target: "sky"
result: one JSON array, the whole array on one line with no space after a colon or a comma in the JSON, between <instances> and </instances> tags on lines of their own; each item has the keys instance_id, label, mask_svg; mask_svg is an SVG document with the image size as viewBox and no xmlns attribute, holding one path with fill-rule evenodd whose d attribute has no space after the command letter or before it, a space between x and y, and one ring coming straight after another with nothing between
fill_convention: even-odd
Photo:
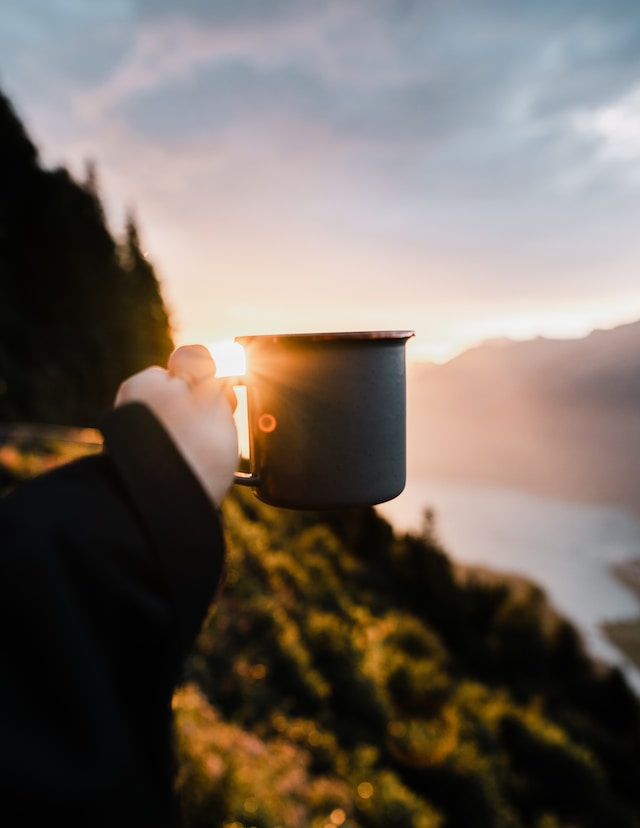
<instances>
[{"instance_id":1,"label":"sky","mask_svg":"<svg viewBox=\"0 0 640 828\"><path fill-rule=\"evenodd\" d=\"M640 319L640 2L629 0L135 0L2 0L0 7L0 88L11 100L47 167L66 166L75 178L84 179L88 162L96 163L99 185L112 233L121 234L128 211L134 214L172 315L177 343L208 342L250 334L342 330L416 330L408 351L410 358L441 361L487 338L572 337Z\"/></svg>"}]
</instances>

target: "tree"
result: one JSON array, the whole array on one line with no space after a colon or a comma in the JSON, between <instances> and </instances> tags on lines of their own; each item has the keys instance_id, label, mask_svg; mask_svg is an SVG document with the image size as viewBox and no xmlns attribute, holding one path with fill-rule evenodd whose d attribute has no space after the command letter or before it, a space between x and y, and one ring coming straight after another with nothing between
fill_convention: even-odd
<instances>
[{"instance_id":1,"label":"tree","mask_svg":"<svg viewBox=\"0 0 640 828\"><path fill-rule=\"evenodd\" d=\"M9 100L0 93L0 179L5 183L0 193L0 421L23 420L86 426L97 425L110 406L119 383L130 374L153 363L164 364L173 347L170 322L152 264L142 255L135 223L129 219L124 241L118 243L109 231L98 192L96 167L90 164L85 184L77 183L64 167L46 171L40 164L37 150L27 135Z\"/></svg>"}]
</instances>

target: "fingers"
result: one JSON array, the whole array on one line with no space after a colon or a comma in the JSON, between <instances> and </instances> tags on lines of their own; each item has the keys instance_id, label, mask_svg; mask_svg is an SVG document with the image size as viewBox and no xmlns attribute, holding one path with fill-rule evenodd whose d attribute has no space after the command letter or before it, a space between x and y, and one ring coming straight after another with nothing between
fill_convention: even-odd
<instances>
[{"instance_id":1,"label":"fingers","mask_svg":"<svg viewBox=\"0 0 640 828\"><path fill-rule=\"evenodd\" d=\"M116 407L125 403L138 400L139 401L145 397L157 393L158 389L162 388L166 382L166 371L160 367L154 366L137 373L128 378L122 382L117 391L114 403Z\"/></svg>"},{"instance_id":2,"label":"fingers","mask_svg":"<svg viewBox=\"0 0 640 828\"><path fill-rule=\"evenodd\" d=\"M206 347L198 344L178 347L169 357L168 366L168 371L170 375L184 380L191 389L197 393L197 386L206 385L212 380L217 390L222 390L231 408L232 412L236 409L238 401L231 384L223 379L215 380L216 364ZM210 393L211 387L204 393Z\"/></svg>"},{"instance_id":3,"label":"fingers","mask_svg":"<svg viewBox=\"0 0 640 828\"><path fill-rule=\"evenodd\" d=\"M210 377L216 376L216 365L207 348L201 345L190 345L180 347L173 351L168 360L168 370L170 375L184 379L188 385L194 385Z\"/></svg>"},{"instance_id":4,"label":"fingers","mask_svg":"<svg viewBox=\"0 0 640 828\"><path fill-rule=\"evenodd\" d=\"M234 413L238 402L231 382L227 379L216 379L216 363L206 348L200 345L192 345L178 347L169 357L167 370L156 367L146 369L124 381L118 390L115 401L116 406L132 401L158 401L165 398L167 393L173 395L181 389L201 405L213 405L222 392ZM176 380L180 380L177 387L172 385ZM174 388L173 392L169 390L170 386Z\"/></svg>"}]
</instances>

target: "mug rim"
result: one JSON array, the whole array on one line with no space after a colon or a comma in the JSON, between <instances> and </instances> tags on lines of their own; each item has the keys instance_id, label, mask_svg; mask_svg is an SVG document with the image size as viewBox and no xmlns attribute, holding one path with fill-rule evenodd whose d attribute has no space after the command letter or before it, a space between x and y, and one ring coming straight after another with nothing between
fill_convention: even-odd
<instances>
[{"instance_id":1,"label":"mug rim","mask_svg":"<svg viewBox=\"0 0 640 828\"><path fill-rule=\"evenodd\" d=\"M383 331L336 331L301 333L247 335L235 336L234 341L242 345L246 345L258 340L264 342L268 341L276 343L282 340L303 341L309 341L313 342L320 341L365 340L379 340L398 339L407 340L416 335L414 330L385 330Z\"/></svg>"}]
</instances>

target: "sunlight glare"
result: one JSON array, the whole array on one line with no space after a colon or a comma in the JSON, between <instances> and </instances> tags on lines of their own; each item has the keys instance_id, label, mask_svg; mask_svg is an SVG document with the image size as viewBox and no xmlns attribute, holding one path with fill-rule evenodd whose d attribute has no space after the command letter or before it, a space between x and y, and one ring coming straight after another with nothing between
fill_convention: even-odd
<instances>
[{"instance_id":1,"label":"sunlight glare","mask_svg":"<svg viewBox=\"0 0 640 828\"><path fill-rule=\"evenodd\" d=\"M230 339L205 343L216 364L216 377L243 377L246 373L246 360L244 348L238 343ZM244 457L249 457L248 417L247 406L246 387L237 386L233 388L237 399L237 405L234 416L238 432L240 455Z\"/></svg>"},{"instance_id":2,"label":"sunlight glare","mask_svg":"<svg viewBox=\"0 0 640 828\"><path fill-rule=\"evenodd\" d=\"M216 363L216 375L219 377L234 376L243 376L246 372L246 368L245 351L241 345L232 340L222 340L205 344Z\"/></svg>"}]
</instances>

